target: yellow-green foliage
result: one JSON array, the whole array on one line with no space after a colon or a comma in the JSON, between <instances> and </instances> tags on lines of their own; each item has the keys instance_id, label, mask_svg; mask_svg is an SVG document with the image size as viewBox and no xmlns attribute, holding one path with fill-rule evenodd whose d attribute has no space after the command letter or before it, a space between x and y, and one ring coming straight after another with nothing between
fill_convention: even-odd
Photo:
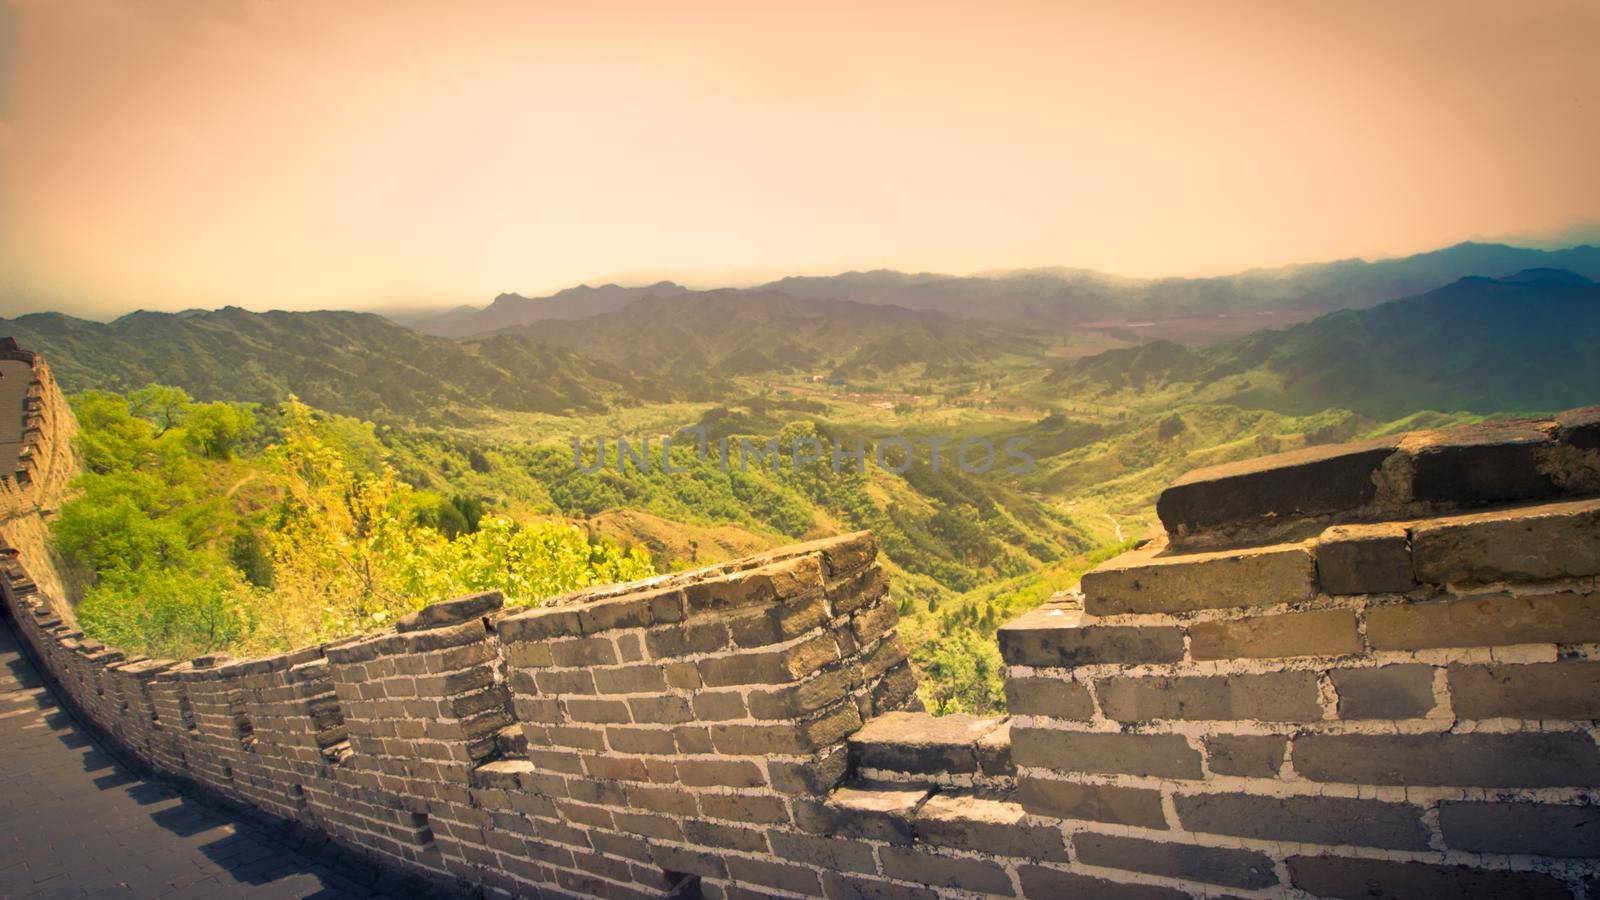
<instances>
[{"instance_id":1,"label":"yellow-green foliage","mask_svg":"<svg viewBox=\"0 0 1600 900\"><path fill-rule=\"evenodd\" d=\"M65 556L88 567L95 577L76 611L86 632L117 647L158 656L180 657L221 649L243 652L277 651L375 628L430 602L471 591L499 589L514 603L532 603L563 591L653 574L647 554L590 541L581 529L563 522L515 522L503 515L481 514L472 501L451 501L414 491L388 465L368 425L323 415L291 399L273 412L273 443L257 445L262 428L254 409L234 404L195 404L179 390L152 386L129 396L90 391L75 398L85 470L55 526L56 544ZM436 527L446 506L454 513L448 535Z\"/></svg>"}]
</instances>

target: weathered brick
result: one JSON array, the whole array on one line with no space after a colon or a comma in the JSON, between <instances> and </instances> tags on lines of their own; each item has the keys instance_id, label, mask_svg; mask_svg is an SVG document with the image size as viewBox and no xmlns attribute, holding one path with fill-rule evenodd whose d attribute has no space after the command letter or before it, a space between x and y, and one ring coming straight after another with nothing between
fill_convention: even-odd
<instances>
[{"instance_id":1,"label":"weathered brick","mask_svg":"<svg viewBox=\"0 0 1600 900\"><path fill-rule=\"evenodd\" d=\"M665 690L666 686L664 671L660 665L642 665L617 668L599 668L592 671L596 688L601 694L624 693L641 693Z\"/></svg>"},{"instance_id":2,"label":"weathered brick","mask_svg":"<svg viewBox=\"0 0 1600 900\"><path fill-rule=\"evenodd\" d=\"M986 797L969 792L937 793L928 799L916 813L914 824L918 838L924 842L958 849L978 851L1003 856L1065 862L1068 857L1060 827L1030 824L1026 820L1027 812L1017 803Z\"/></svg>"},{"instance_id":3,"label":"weathered brick","mask_svg":"<svg viewBox=\"0 0 1600 900\"><path fill-rule=\"evenodd\" d=\"M825 897L829 900L939 900L939 894L928 888L900 885L882 880L875 876L863 877L825 871L822 876Z\"/></svg>"},{"instance_id":4,"label":"weathered brick","mask_svg":"<svg viewBox=\"0 0 1600 900\"><path fill-rule=\"evenodd\" d=\"M1316 673L1296 671L1246 675L1188 677L1121 677L1098 680L1096 687L1104 714L1111 719L1128 722L1141 722L1160 719L1249 720L1299 722L1312 721L1322 718Z\"/></svg>"},{"instance_id":5,"label":"weathered brick","mask_svg":"<svg viewBox=\"0 0 1600 900\"><path fill-rule=\"evenodd\" d=\"M1001 627L997 633L1002 654L1007 664L1043 667L1065 667L1101 663L1124 663L1128 664L1174 662L1183 659L1184 649L1182 629L1174 626L1121 626L1092 624L1097 620L1069 608L1047 604Z\"/></svg>"},{"instance_id":6,"label":"weathered brick","mask_svg":"<svg viewBox=\"0 0 1600 900\"><path fill-rule=\"evenodd\" d=\"M1085 820L1160 829L1167 829L1159 792L1154 790L1107 785L1082 784L1070 781L1024 776L1018 780L1017 800L1029 813L1057 818Z\"/></svg>"},{"instance_id":7,"label":"weathered brick","mask_svg":"<svg viewBox=\"0 0 1600 900\"><path fill-rule=\"evenodd\" d=\"M1589 720L1600 719L1600 661L1563 660L1557 662L1520 665L1456 665L1449 668L1448 675L1453 707L1457 717L1471 719L1504 718L1529 719L1566 719Z\"/></svg>"},{"instance_id":8,"label":"weathered brick","mask_svg":"<svg viewBox=\"0 0 1600 900\"><path fill-rule=\"evenodd\" d=\"M760 770L754 763L744 760L685 760L677 762L678 774L683 784L691 787L722 786L742 788L760 786L765 783Z\"/></svg>"},{"instance_id":9,"label":"weathered brick","mask_svg":"<svg viewBox=\"0 0 1600 900\"><path fill-rule=\"evenodd\" d=\"M1374 649L1393 650L1506 645L1525 643L1576 643L1600 641L1600 593L1561 592L1541 595L1514 596L1507 594L1468 599L1386 605L1367 609L1367 637Z\"/></svg>"},{"instance_id":10,"label":"weathered brick","mask_svg":"<svg viewBox=\"0 0 1600 900\"><path fill-rule=\"evenodd\" d=\"M827 706L843 698L850 689L852 673L845 667L822 672L799 683L771 690L751 690L748 696L749 713L753 718L773 720L794 719Z\"/></svg>"},{"instance_id":11,"label":"weathered brick","mask_svg":"<svg viewBox=\"0 0 1600 900\"><path fill-rule=\"evenodd\" d=\"M1058 870L1035 865L1018 866L1023 896L1031 898L1080 897L1107 898L1111 900L1188 900L1188 893L1163 886L1117 882L1078 873Z\"/></svg>"},{"instance_id":12,"label":"weathered brick","mask_svg":"<svg viewBox=\"0 0 1600 900\"><path fill-rule=\"evenodd\" d=\"M1264 840L1363 846L1403 850L1427 850L1430 835L1422 822L1423 809L1412 805L1359 799L1314 796L1296 797L1274 797L1235 793L1176 794L1174 801L1182 827L1195 832L1230 835Z\"/></svg>"},{"instance_id":13,"label":"weathered brick","mask_svg":"<svg viewBox=\"0 0 1600 900\"><path fill-rule=\"evenodd\" d=\"M781 859L833 870L858 873L872 873L876 871L876 864L871 846L842 838L819 837L775 829L767 833L774 853Z\"/></svg>"},{"instance_id":14,"label":"weathered brick","mask_svg":"<svg viewBox=\"0 0 1600 900\"><path fill-rule=\"evenodd\" d=\"M1073 844L1078 860L1087 864L1147 873L1169 877L1248 889L1261 889L1279 884L1272 858L1255 851L1209 847L1193 844L1165 842L1079 831L1074 835Z\"/></svg>"},{"instance_id":15,"label":"weathered brick","mask_svg":"<svg viewBox=\"0 0 1600 900\"><path fill-rule=\"evenodd\" d=\"M1328 674L1338 694L1338 711L1340 719L1406 719L1426 716L1436 706L1433 691L1434 669L1428 665L1400 664L1371 668L1334 669Z\"/></svg>"},{"instance_id":16,"label":"weathered brick","mask_svg":"<svg viewBox=\"0 0 1600 900\"><path fill-rule=\"evenodd\" d=\"M822 889L816 873L809 869L777 862L736 857L726 860L730 876L740 881L816 897Z\"/></svg>"},{"instance_id":17,"label":"weathered brick","mask_svg":"<svg viewBox=\"0 0 1600 900\"><path fill-rule=\"evenodd\" d=\"M1333 856L1293 856L1287 860L1293 886L1319 897L1500 897L1568 899L1572 896L1562 882L1541 873L1500 871L1480 868Z\"/></svg>"},{"instance_id":18,"label":"weathered brick","mask_svg":"<svg viewBox=\"0 0 1600 900\"><path fill-rule=\"evenodd\" d=\"M1600 858L1600 807L1526 802L1479 802L1445 801L1439 804L1439 821L1448 847L1472 852L1565 857Z\"/></svg>"},{"instance_id":19,"label":"weathered brick","mask_svg":"<svg viewBox=\"0 0 1600 900\"><path fill-rule=\"evenodd\" d=\"M735 573L725 577L687 585L683 589L690 611L725 610L776 602L781 599L795 597L823 587L821 565L816 557L802 556Z\"/></svg>"},{"instance_id":20,"label":"weathered brick","mask_svg":"<svg viewBox=\"0 0 1600 900\"><path fill-rule=\"evenodd\" d=\"M783 824L789 821L788 808L783 799L778 797L740 793L726 794L715 793L703 795L700 800L701 813L712 818L759 824Z\"/></svg>"},{"instance_id":21,"label":"weathered brick","mask_svg":"<svg viewBox=\"0 0 1600 900\"><path fill-rule=\"evenodd\" d=\"M650 629L645 636L645 645L651 659L666 659L720 651L729 647L730 636L726 625L719 621L706 622L693 622L671 627Z\"/></svg>"},{"instance_id":22,"label":"weathered brick","mask_svg":"<svg viewBox=\"0 0 1600 900\"><path fill-rule=\"evenodd\" d=\"M745 652L701 660L699 664L700 675L705 685L714 687L735 685L780 684L796 680L840 659L839 647L831 634L822 634L785 649L758 653Z\"/></svg>"},{"instance_id":23,"label":"weathered brick","mask_svg":"<svg viewBox=\"0 0 1600 900\"><path fill-rule=\"evenodd\" d=\"M1287 738L1282 735L1215 735L1205 739L1210 769L1213 773L1232 776L1272 778L1277 776L1281 770L1287 746Z\"/></svg>"},{"instance_id":24,"label":"weathered brick","mask_svg":"<svg viewBox=\"0 0 1600 900\"><path fill-rule=\"evenodd\" d=\"M618 662L615 643L608 637L588 637L553 641L548 645L556 665L566 667L580 667L600 665L612 665Z\"/></svg>"},{"instance_id":25,"label":"weathered brick","mask_svg":"<svg viewBox=\"0 0 1600 900\"><path fill-rule=\"evenodd\" d=\"M1041 677L1016 677L1006 679L1005 686L1008 711L1017 715L1029 715L1071 720L1088 720L1093 714L1093 705L1087 688L1083 683L1059 678Z\"/></svg>"},{"instance_id":26,"label":"weathered brick","mask_svg":"<svg viewBox=\"0 0 1600 900\"><path fill-rule=\"evenodd\" d=\"M1417 574L1422 580L1435 583L1470 583L1543 580L1600 574L1600 501L1590 500L1468 515L1419 523L1414 529L1413 544Z\"/></svg>"},{"instance_id":27,"label":"weathered brick","mask_svg":"<svg viewBox=\"0 0 1600 900\"><path fill-rule=\"evenodd\" d=\"M1335 609L1199 622L1189 626L1191 652L1195 660L1308 656L1338 656L1362 652L1354 611Z\"/></svg>"},{"instance_id":28,"label":"weathered brick","mask_svg":"<svg viewBox=\"0 0 1600 900\"><path fill-rule=\"evenodd\" d=\"M1122 555L1083 575L1084 612L1099 616L1129 613L1186 612L1203 609L1264 606L1307 600L1316 594L1315 571L1311 554L1304 546L1288 545L1266 548L1183 554L1172 554L1159 545Z\"/></svg>"},{"instance_id":29,"label":"weathered brick","mask_svg":"<svg viewBox=\"0 0 1600 900\"><path fill-rule=\"evenodd\" d=\"M974 858L942 856L904 847L884 847L878 852L885 876L945 888L952 888L1002 896L1015 896L1010 877L1002 867L993 862Z\"/></svg>"},{"instance_id":30,"label":"weathered brick","mask_svg":"<svg viewBox=\"0 0 1600 900\"><path fill-rule=\"evenodd\" d=\"M1017 766L1101 774L1127 774L1188 779L1201 778L1201 756L1181 734L1140 734L1117 732L1079 732L1050 729L1013 727L1012 732L1012 752Z\"/></svg>"},{"instance_id":31,"label":"weathered brick","mask_svg":"<svg viewBox=\"0 0 1600 900\"><path fill-rule=\"evenodd\" d=\"M612 749L622 753L668 755L674 755L677 751L675 736L670 731L639 728L609 727L606 730L607 739Z\"/></svg>"},{"instance_id":32,"label":"weathered brick","mask_svg":"<svg viewBox=\"0 0 1600 900\"><path fill-rule=\"evenodd\" d=\"M1292 755L1296 772L1313 781L1390 785L1438 785L1505 788L1563 786L1585 787L1600 785L1600 751L1586 734L1570 732L1522 732L1506 734L1483 733L1402 735L1310 734L1295 738Z\"/></svg>"},{"instance_id":33,"label":"weathered brick","mask_svg":"<svg viewBox=\"0 0 1600 900\"><path fill-rule=\"evenodd\" d=\"M1322 590L1329 594L1403 593L1417 587L1407 529L1402 524L1335 525L1323 532L1316 544L1317 573Z\"/></svg>"}]
</instances>

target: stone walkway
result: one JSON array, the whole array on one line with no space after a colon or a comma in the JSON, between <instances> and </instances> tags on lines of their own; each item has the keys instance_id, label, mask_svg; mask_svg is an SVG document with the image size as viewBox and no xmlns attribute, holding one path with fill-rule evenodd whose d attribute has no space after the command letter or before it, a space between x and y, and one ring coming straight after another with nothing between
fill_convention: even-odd
<instances>
[{"instance_id":1,"label":"stone walkway","mask_svg":"<svg viewBox=\"0 0 1600 900\"><path fill-rule=\"evenodd\" d=\"M8 618L0 623L0 899L111 896L182 898L348 897L417 896L416 888L364 862L339 856L330 846L310 846L305 835L267 826L191 799L160 783L139 778L118 763L61 708L19 648Z\"/></svg>"}]
</instances>

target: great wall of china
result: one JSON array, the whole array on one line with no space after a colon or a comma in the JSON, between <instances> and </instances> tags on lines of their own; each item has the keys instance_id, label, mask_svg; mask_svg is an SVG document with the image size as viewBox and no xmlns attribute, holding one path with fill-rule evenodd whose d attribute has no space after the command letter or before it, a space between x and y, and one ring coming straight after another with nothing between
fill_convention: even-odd
<instances>
[{"instance_id":1,"label":"great wall of china","mask_svg":"<svg viewBox=\"0 0 1600 900\"><path fill-rule=\"evenodd\" d=\"M1600 897L1600 503L1600 442L1600 407L1546 421L1506 423L1301 451L1192 473L1166 490L1157 506L1166 534L1086 575L1081 587L1001 628L1010 719L934 718L916 709L915 682L871 535L846 535L705 569L561 597L540 608L505 609L493 593L434 604L386 631L264 659L136 659L86 638L73 625L44 525L72 475L71 416L42 359L12 347L3 378L28 378L18 469L3 488L3 600L17 630L85 720L156 773L328 834L405 870L493 895L631 897L1269 897Z\"/></svg>"}]
</instances>

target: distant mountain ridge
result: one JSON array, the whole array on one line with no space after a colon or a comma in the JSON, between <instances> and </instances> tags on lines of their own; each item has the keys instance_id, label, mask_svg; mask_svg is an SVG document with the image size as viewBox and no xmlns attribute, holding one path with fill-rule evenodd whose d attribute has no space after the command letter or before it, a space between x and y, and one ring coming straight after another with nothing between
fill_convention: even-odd
<instances>
[{"instance_id":1,"label":"distant mountain ridge","mask_svg":"<svg viewBox=\"0 0 1600 900\"><path fill-rule=\"evenodd\" d=\"M755 288L723 290L752 294L777 291L799 299L834 300L893 306L1007 325L1037 327L1132 324L1155 320L1239 317L1232 335L1259 328L1249 317L1275 312L1286 322L1303 320L1334 309L1366 307L1440 287L1467 276L1542 268L1558 269L1600 279L1600 248L1584 245L1553 251L1469 242L1421 254L1371 261L1353 259L1253 270L1217 277L1133 279L1082 269L1035 269L962 276L880 270L823 276L790 276ZM539 299L504 293L483 310L462 309L416 324L419 331L451 337L465 337L557 319L565 320L612 312L647 296L670 297L692 292L670 281L644 287L582 286Z\"/></svg>"},{"instance_id":2,"label":"distant mountain ridge","mask_svg":"<svg viewBox=\"0 0 1600 900\"><path fill-rule=\"evenodd\" d=\"M1085 395L1169 391L1191 398L1302 413L1336 406L1383 419L1425 409L1482 413L1555 411L1600 402L1600 285L1584 274L1542 266L1501 278L1473 276L1419 295L1360 310L1342 310L1284 330L1264 331L1200 349L1162 341L1107 352L1060 367L1049 380L1064 393Z\"/></svg>"},{"instance_id":3,"label":"distant mountain ridge","mask_svg":"<svg viewBox=\"0 0 1600 900\"><path fill-rule=\"evenodd\" d=\"M106 324L55 313L38 313L0 321L0 333L15 336L21 345L44 352L58 380L69 391L91 388L130 390L152 382L181 386L198 398L274 402L293 394L319 408L379 420L393 416L434 422L450 420L454 407L491 407L552 413L601 409L640 388L603 364L550 346L515 338L498 341L489 350L415 332L373 314L350 312L253 312L232 307L212 311L134 312Z\"/></svg>"},{"instance_id":4,"label":"distant mountain ridge","mask_svg":"<svg viewBox=\"0 0 1600 900\"><path fill-rule=\"evenodd\" d=\"M611 284L594 287L580 285L546 297L530 298L514 293L500 293L489 306L480 309L466 306L416 324L417 330L439 336L461 338L524 326L537 321L572 319L615 311L647 296L668 297L687 293L688 289L667 280L646 286L629 288Z\"/></svg>"}]
</instances>

